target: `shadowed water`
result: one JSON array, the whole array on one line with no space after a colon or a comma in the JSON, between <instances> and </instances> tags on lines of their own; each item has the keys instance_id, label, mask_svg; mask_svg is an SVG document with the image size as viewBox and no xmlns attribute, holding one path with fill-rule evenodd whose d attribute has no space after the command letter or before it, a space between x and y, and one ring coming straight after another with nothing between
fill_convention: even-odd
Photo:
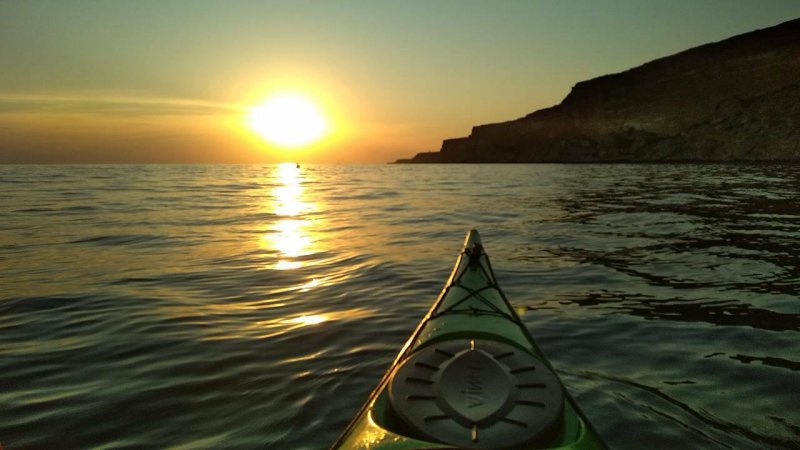
<instances>
[{"instance_id":1,"label":"shadowed water","mask_svg":"<svg viewBox=\"0 0 800 450\"><path fill-rule=\"evenodd\" d=\"M442 287L469 228L479 228L502 287L588 417L612 448L751 449L800 447L800 255L800 166L666 165L270 166L0 166L0 441L7 448L324 448L333 442L364 401Z\"/></svg>"}]
</instances>

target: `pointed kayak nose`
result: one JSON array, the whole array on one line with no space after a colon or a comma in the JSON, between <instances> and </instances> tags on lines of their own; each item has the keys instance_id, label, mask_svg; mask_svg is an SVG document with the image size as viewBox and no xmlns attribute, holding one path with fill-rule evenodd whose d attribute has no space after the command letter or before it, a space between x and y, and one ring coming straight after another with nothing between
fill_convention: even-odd
<instances>
[{"instance_id":1,"label":"pointed kayak nose","mask_svg":"<svg viewBox=\"0 0 800 450\"><path fill-rule=\"evenodd\" d=\"M483 248L481 240L479 233L476 229L472 229L467 232L464 244L464 250L470 254L473 250L473 249L478 248L482 249Z\"/></svg>"},{"instance_id":2,"label":"pointed kayak nose","mask_svg":"<svg viewBox=\"0 0 800 450\"><path fill-rule=\"evenodd\" d=\"M394 362L362 408L334 445L333 449L362 450L385 450L449 448L497 449L501 448L569 450L605 450L605 446L568 393L498 284L478 232L470 229L465 239L464 247L443 290L401 350Z\"/></svg>"}]
</instances>

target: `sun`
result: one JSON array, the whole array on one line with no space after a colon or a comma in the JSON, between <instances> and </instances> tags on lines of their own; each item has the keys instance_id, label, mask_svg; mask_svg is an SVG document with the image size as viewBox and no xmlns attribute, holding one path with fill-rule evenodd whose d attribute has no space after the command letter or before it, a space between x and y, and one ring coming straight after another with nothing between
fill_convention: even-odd
<instances>
[{"instance_id":1,"label":"sun","mask_svg":"<svg viewBox=\"0 0 800 450\"><path fill-rule=\"evenodd\" d=\"M262 103L251 108L248 115L249 126L267 141L282 147L291 148L299 147L310 144L322 138L328 130L328 123L326 119L313 102L303 95L291 93L274 95Z\"/></svg>"}]
</instances>

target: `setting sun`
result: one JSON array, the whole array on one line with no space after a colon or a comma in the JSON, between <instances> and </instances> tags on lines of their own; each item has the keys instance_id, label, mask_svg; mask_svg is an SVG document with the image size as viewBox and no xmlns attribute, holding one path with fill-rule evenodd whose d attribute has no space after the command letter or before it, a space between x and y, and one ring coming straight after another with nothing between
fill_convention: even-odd
<instances>
[{"instance_id":1,"label":"setting sun","mask_svg":"<svg viewBox=\"0 0 800 450\"><path fill-rule=\"evenodd\" d=\"M312 101L301 95L295 94L281 94L269 98L261 104L251 108L248 118L252 129L270 143L289 148L298 147L312 143L323 137L328 128L327 120Z\"/></svg>"}]
</instances>

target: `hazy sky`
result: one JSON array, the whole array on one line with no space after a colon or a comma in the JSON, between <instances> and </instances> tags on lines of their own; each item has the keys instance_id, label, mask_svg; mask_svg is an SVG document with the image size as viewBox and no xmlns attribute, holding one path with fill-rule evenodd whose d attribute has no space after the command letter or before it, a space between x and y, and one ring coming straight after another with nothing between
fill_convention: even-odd
<instances>
[{"instance_id":1,"label":"hazy sky","mask_svg":"<svg viewBox=\"0 0 800 450\"><path fill-rule=\"evenodd\" d=\"M626 69L682 50L800 17L800 0L699 0L405 1L374 1L36 0L0 0L0 162L266 162L292 160L315 162L383 162L439 148L442 139L467 135L473 125L509 120L560 102L575 82ZM278 90L300 91L315 101L328 117L336 133L308 149L289 151L270 146L250 130L244 118L248 108Z\"/></svg>"}]
</instances>

